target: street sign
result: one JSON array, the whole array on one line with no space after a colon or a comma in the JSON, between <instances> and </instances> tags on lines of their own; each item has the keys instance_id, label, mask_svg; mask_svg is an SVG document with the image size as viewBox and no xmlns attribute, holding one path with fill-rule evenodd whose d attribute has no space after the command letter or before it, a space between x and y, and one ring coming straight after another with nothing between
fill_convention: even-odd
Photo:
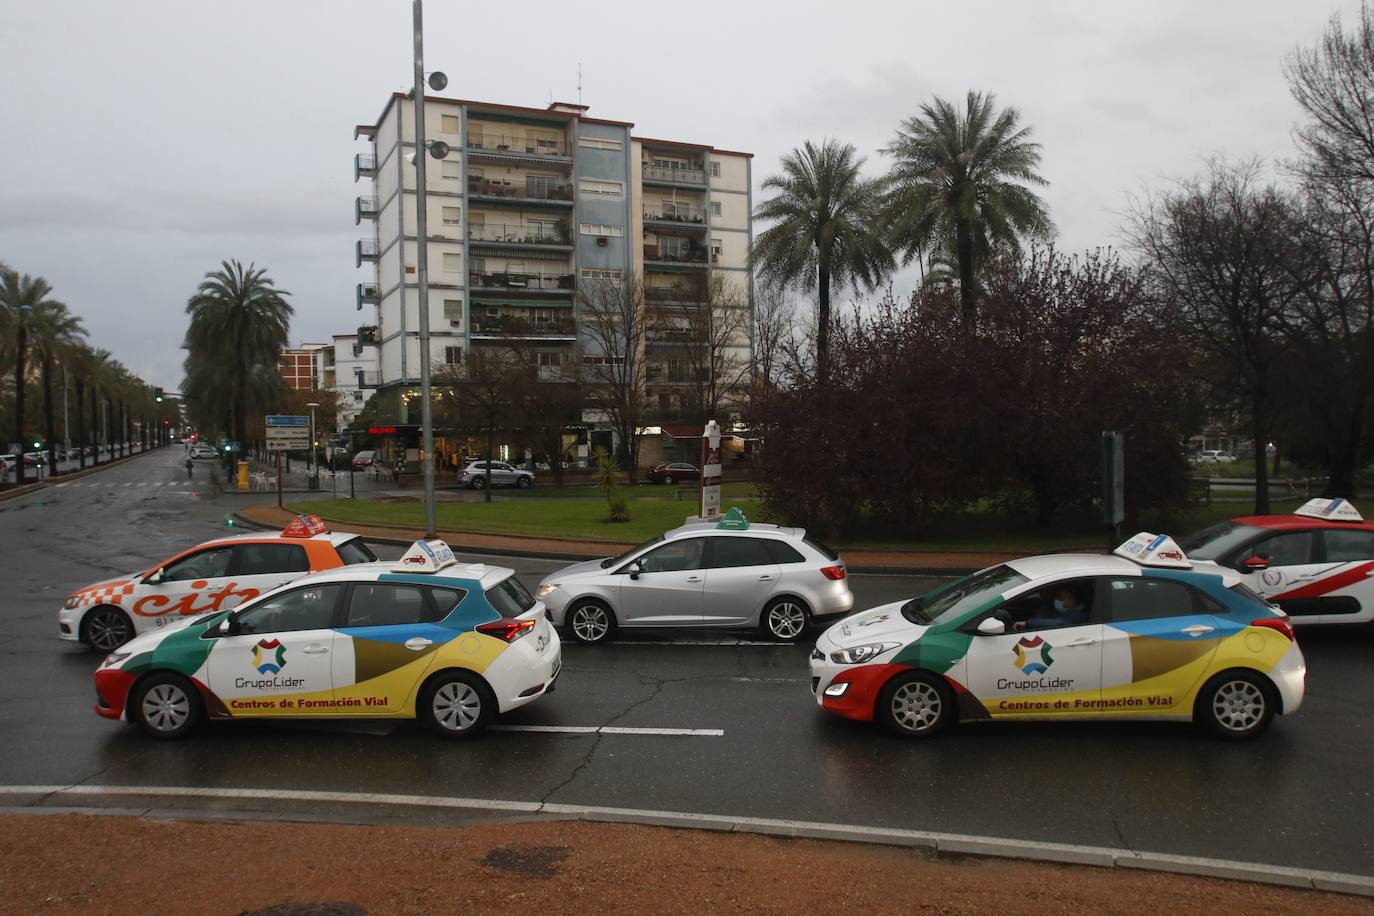
<instances>
[{"instance_id":1,"label":"street sign","mask_svg":"<svg viewBox=\"0 0 1374 916\"><path fill-rule=\"evenodd\" d=\"M305 430L308 436L309 416L301 415L269 415L264 417L269 437L275 428L300 428Z\"/></svg>"},{"instance_id":2,"label":"street sign","mask_svg":"<svg viewBox=\"0 0 1374 916\"><path fill-rule=\"evenodd\" d=\"M269 415L265 417L267 446L269 451L286 451L305 450L310 447L310 420L309 416L293 415Z\"/></svg>"},{"instance_id":3,"label":"street sign","mask_svg":"<svg viewBox=\"0 0 1374 916\"><path fill-rule=\"evenodd\" d=\"M700 508L699 517L703 519L714 518L720 514L721 462L720 449L721 439L719 425L714 419L707 423L703 433L701 455L700 500Z\"/></svg>"}]
</instances>

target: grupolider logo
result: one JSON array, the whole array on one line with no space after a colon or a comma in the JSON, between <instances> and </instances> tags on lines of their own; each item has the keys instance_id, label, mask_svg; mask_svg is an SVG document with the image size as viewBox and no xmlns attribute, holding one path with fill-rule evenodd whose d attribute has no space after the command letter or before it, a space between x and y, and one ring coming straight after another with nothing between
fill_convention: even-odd
<instances>
[{"instance_id":1,"label":"grupolider logo","mask_svg":"<svg viewBox=\"0 0 1374 916\"><path fill-rule=\"evenodd\" d=\"M1025 674L1045 673L1053 662L1050 652L1051 646L1038 635L1031 637L1022 637L1013 648L1015 656L1015 665Z\"/></svg>"},{"instance_id":2,"label":"grupolider logo","mask_svg":"<svg viewBox=\"0 0 1374 916\"><path fill-rule=\"evenodd\" d=\"M263 639L252 647L253 663L260 674L278 674L285 666L285 649L277 639Z\"/></svg>"}]
</instances>

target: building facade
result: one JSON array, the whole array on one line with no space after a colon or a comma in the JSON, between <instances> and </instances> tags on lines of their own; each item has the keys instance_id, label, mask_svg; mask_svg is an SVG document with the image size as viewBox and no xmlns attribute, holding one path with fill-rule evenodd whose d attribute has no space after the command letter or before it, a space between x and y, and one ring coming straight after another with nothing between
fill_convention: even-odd
<instances>
[{"instance_id":1,"label":"building facade","mask_svg":"<svg viewBox=\"0 0 1374 916\"><path fill-rule=\"evenodd\" d=\"M328 387L338 395L338 426L340 431L349 428L360 412L378 379L378 349L375 343L376 327L360 327L358 333L346 335L333 335L332 351L333 355L332 384Z\"/></svg>"},{"instance_id":2,"label":"building facade","mask_svg":"<svg viewBox=\"0 0 1374 916\"><path fill-rule=\"evenodd\" d=\"M279 370L286 387L291 390L315 390L329 386L324 384L325 362L325 351L330 350L332 345L321 343L303 343L298 347L282 349L279 359Z\"/></svg>"},{"instance_id":3,"label":"building facade","mask_svg":"<svg viewBox=\"0 0 1374 916\"><path fill-rule=\"evenodd\" d=\"M401 93L394 93L375 123L356 127L354 138L368 140L369 150L355 155L355 179L369 184L355 202L355 222L368 229L355 244L355 264L369 273L357 287L357 309L370 309L377 356L375 379L364 374L363 386L380 389L400 422L409 422L406 395L420 384L419 309L428 310L433 367L458 363L471 348L519 343L553 374L596 352L579 307L578 287L636 277L644 288L645 325L660 331L646 334L642 352L649 402L671 411L680 387L702 373L673 358L685 335L671 329L676 313L708 287L729 287L731 307L752 313L752 287L746 259L752 242L751 155L704 145L633 137L631 123L590 117L585 106L557 103L538 109L426 96L426 140L441 140L451 148L447 158L427 160L427 250L429 302L418 301L414 105ZM750 362L749 320L744 320L728 346L735 361Z\"/></svg>"}]
</instances>

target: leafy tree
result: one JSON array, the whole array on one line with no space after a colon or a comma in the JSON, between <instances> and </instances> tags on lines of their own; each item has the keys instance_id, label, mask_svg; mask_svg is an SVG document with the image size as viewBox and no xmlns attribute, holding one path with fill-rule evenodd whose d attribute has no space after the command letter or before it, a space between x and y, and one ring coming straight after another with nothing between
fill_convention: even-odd
<instances>
[{"instance_id":1,"label":"leafy tree","mask_svg":"<svg viewBox=\"0 0 1374 916\"><path fill-rule=\"evenodd\" d=\"M888 182L885 216L893 247L902 253L905 264L918 257L938 261L952 254L956 269L965 320L974 319L978 271L994 250L1019 251L1021 239L1049 239L1055 231L1044 202L1031 188L1048 184L1039 173L1040 145L1030 140L1032 128L1020 126L1020 113L1014 107L997 111L993 93L968 92L962 112L952 103L938 97L921 107L919 115L906 119L885 152L894 159Z\"/></svg>"},{"instance_id":2,"label":"leafy tree","mask_svg":"<svg viewBox=\"0 0 1374 916\"><path fill-rule=\"evenodd\" d=\"M765 192L776 192L755 209L754 218L774 223L755 238L750 263L768 282L817 292L818 312L816 346L818 374L825 375L831 322L831 293L846 284L871 289L893 268L893 258L883 234L880 216L882 200L881 184L859 174L864 161L852 145L828 139L818 146L808 141L782 157L780 174L769 176L762 185Z\"/></svg>"},{"instance_id":3,"label":"leafy tree","mask_svg":"<svg viewBox=\"0 0 1374 916\"><path fill-rule=\"evenodd\" d=\"M264 398L264 382L271 377L257 370L270 366L273 374L282 349L286 346L293 309L286 300L289 293L277 289L265 270L233 260L222 262L221 269L208 273L185 308L191 319L186 337L188 386L204 403L215 390L227 391L234 439L247 443L247 417L250 410L266 408L272 401ZM260 384L253 385L255 374Z\"/></svg>"},{"instance_id":4,"label":"leafy tree","mask_svg":"<svg viewBox=\"0 0 1374 916\"><path fill-rule=\"evenodd\" d=\"M59 475L56 442L61 441L57 434L52 387L52 371L54 361L71 350L86 333L79 318L72 315L65 304L47 299L35 306L28 321L30 342L38 357L40 364L45 422L45 437L53 459L50 471L51 476Z\"/></svg>"}]
</instances>

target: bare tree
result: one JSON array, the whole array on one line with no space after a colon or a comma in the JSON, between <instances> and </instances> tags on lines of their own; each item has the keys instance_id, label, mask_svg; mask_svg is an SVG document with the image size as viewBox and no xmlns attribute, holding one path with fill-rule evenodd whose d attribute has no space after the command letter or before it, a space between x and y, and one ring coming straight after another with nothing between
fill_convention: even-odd
<instances>
[{"instance_id":1,"label":"bare tree","mask_svg":"<svg viewBox=\"0 0 1374 916\"><path fill-rule=\"evenodd\" d=\"M638 479L639 436L648 413L646 388L644 291L641 282L629 272L622 280L585 280L578 287L579 323L585 342L580 361L580 369L590 412L598 414L614 429L619 441L620 457L632 484Z\"/></svg>"},{"instance_id":2,"label":"bare tree","mask_svg":"<svg viewBox=\"0 0 1374 916\"><path fill-rule=\"evenodd\" d=\"M1322 170L1365 181L1374 181L1374 11L1368 2L1362 2L1359 23L1353 32L1346 32L1339 13L1333 15L1321 40L1315 47L1294 49L1284 61L1284 72L1295 100L1309 118L1297 131L1298 144L1314 166Z\"/></svg>"},{"instance_id":3,"label":"bare tree","mask_svg":"<svg viewBox=\"0 0 1374 916\"><path fill-rule=\"evenodd\" d=\"M736 285L717 275L681 284L677 305L655 308L646 319L649 338L660 346L662 352L680 365L685 375L681 388L683 419L704 424L709 419L724 419L725 412L741 404L750 373L748 333L751 327L747 296Z\"/></svg>"},{"instance_id":4,"label":"bare tree","mask_svg":"<svg viewBox=\"0 0 1374 916\"><path fill-rule=\"evenodd\" d=\"M488 445L485 459L488 463L494 459L497 431L510 431L515 425L516 391L527 382L527 368L505 347L474 347L464 352L462 363L441 365L435 372L435 385L440 391L447 410L455 419L455 427L474 433L485 433ZM491 481L488 467L485 484L485 500L491 502Z\"/></svg>"},{"instance_id":5,"label":"bare tree","mask_svg":"<svg viewBox=\"0 0 1374 916\"><path fill-rule=\"evenodd\" d=\"M512 394L513 418L517 435L530 445L537 458L542 456L549 465L556 486L563 486L563 437L569 426L579 423L583 394L573 354L558 354L558 360L545 358L550 351L537 349L522 341L512 343L510 353L522 368Z\"/></svg>"},{"instance_id":6,"label":"bare tree","mask_svg":"<svg viewBox=\"0 0 1374 916\"><path fill-rule=\"evenodd\" d=\"M1172 308L1192 339L1224 374L1221 384L1247 401L1256 455L1256 514L1269 513L1268 468L1265 459L1275 401L1274 378L1284 322L1300 292L1288 262L1298 254L1294 236L1296 202L1273 185L1261 185L1260 165L1254 162L1235 165L1213 160L1204 176L1180 182L1174 190L1136 205L1131 233L1148 260L1161 302Z\"/></svg>"},{"instance_id":7,"label":"bare tree","mask_svg":"<svg viewBox=\"0 0 1374 916\"><path fill-rule=\"evenodd\" d=\"M796 315L794 303L788 298L785 287L765 282L756 285L753 313L751 317L754 360L752 379L753 398L780 385L787 342L793 335Z\"/></svg>"}]
</instances>

